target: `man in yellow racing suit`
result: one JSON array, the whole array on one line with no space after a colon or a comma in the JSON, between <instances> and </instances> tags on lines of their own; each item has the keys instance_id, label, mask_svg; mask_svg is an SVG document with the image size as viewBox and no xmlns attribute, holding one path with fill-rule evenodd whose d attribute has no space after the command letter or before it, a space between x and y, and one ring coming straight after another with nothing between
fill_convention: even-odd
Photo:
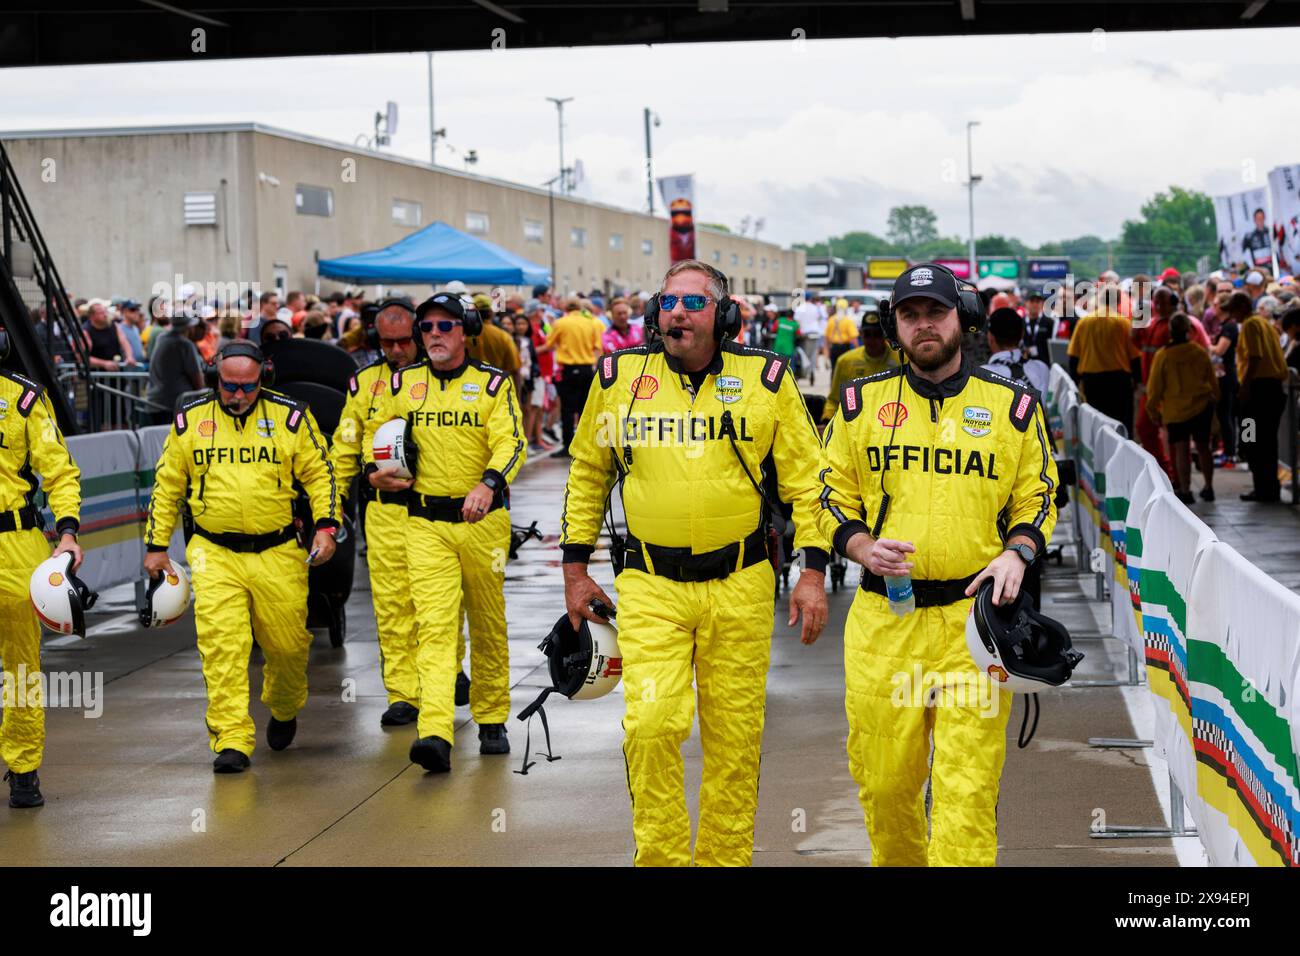
<instances>
[{"instance_id":1,"label":"man in yellow racing suit","mask_svg":"<svg viewBox=\"0 0 1300 956\"><path fill-rule=\"evenodd\" d=\"M827 617L824 581L828 544L817 525L817 434L785 357L731 343L736 328L723 274L696 260L683 260L668 270L660 295L648 307L647 325L663 329L663 341L602 356L574 439L561 528L567 610L576 627L593 598L614 605L586 572L610 489L619 478L627 524L625 566L617 575L617 619L625 689L625 748L638 865L688 865L692 860L690 820L686 808L681 745L691 732L697 691L704 765L694 863L702 865L748 865L751 859L773 614L774 573L765 545L767 499L757 490L774 471L779 497L793 505L796 526L795 547L803 549L807 563L790 598L790 625L803 613L803 640L813 642Z\"/></svg>"},{"instance_id":2,"label":"man in yellow racing suit","mask_svg":"<svg viewBox=\"0 0 1300 956\"><path fill-rule=\"evenodd\" d=\"M864 565L863 587L854 600L844 632L849 766L858 786L875 865L993 865L997 853L996 810L1011 697L975 669L963 636L971 598L982 579L993 577L995 603L1016 597L1026 565L1040 555L1057 519L1052 496L1057 478L1041 407L1032 391L976 366L960 354L962 324L976 328L983 312L968 298L959 324L957 280L939 266L908 269L895 283L896 333L910 364L847 384L823 440L823 524L837 551ZM900 618L891 612L882 578L911 576L916 609ZM928 769L933 779L929 839L923 795ZM881 525L882 482L890 499Z\"/></svg>"},{"instance_id":3,"label":"man in yellow racing suit","mask_svg":"<svg viewBox=\"0 0 1300 956\"><path fill-rule=\"evenodd\" d=\"M15 689L11 697L6 696L0 735L0 758L6 766L5 778L10 782L10 806L18 809L43 805L37 770L42 761L44 742L44 704L40 682L28 679L41 674L40 653L41 628L30 598L29 581L36 566L51 556L50 546L41 529L41 513L35 502L39 479L55 517L58 542L53 554L72 553L74 572L80 567L83 556L77 541L81 500L80 472L69 453L42 386L20 374L0 368L0 567L0 662L7 676L4 686ZM7 335L0 329L0 359L7 350Z\"/></svg>"},{"instance_id":4,"label":"man in yellow racing suit","mask_svg":"<svg viewBox=\"0 0 1300 956\"><path fill-rule=\"evenodd\" d=\"M182 501L187 505L195 529L186 549L195 596L195 621L208 701L206 720L216 773L239 773L249 766L256 732L248 711L248 664L254 635L264 655L262 701L272 713L265 733L271 750L283 750L292 742L308 691L306 674L311 635L306 629L307 567L294 523L295 482L305 488L316 524L309 555L312 564L323 564L333 556L339 520L339 494L325 439L306 405L262 386L264 360L260 348L238 339L217 353L218 389L190 402L177 414L158 461L145 536L145 569L153 576L172 570L166 551Z\"/></svg>"},{"instance_id":5,"label":"man in yellow racing suit","mask_svg":"<svg viewBox=\"0 0 1300 956\"><path fill-rule=\"evenodd\" d=\"M439 293L420 305L416 316L428 358L392 374L382 404L367 424L363 448L368 476L378 471L372 446L374 433L383 422L398 418L408 421L408 446L418 450L413 481L394 481L393 488L409 488L406 540L409 581L418 626L416 657L420 696L417 738L411 748L410 759L430 772L449 772L454 726L454 699L462 605L469 619L471 672L470 709L479 727L480 754L509 753L505 725L510 705L507 637L503 585L510 540L508 486L525 462L526 442L510 376L503 371L467 358L465 336L475 334L480 318L453 293Z\"/></svg>"},{"instance_id":6,"label":"man in yellow racing suit","mask_svg":"<svg viewBox=\"0 0 1300 956\"><path fill-rule=\"evenodd\" d=\"M897 367L899 363L895 351L888 348L880 324L879 313L874 309L865 313L860 325L861 345L842 354L834 364L830 389L823 407L822 422L828 422L838 408L840 392L845 384L857 378L869 376L893 367Z\"/></svg>"}]
</instances>

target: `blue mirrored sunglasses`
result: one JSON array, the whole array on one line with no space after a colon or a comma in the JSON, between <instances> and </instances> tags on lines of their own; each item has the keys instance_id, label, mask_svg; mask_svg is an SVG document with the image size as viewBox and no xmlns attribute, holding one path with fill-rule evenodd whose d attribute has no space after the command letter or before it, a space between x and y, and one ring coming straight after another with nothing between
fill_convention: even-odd
<instances>
[{"instance_id":1,"label":"blue mirrored sunglasses","mask_svg":"<svg viewBox=\"0 0 1300 956\"><path fill-rule=\"evenodd\" d=\"M236 383L223 380L220 383L223 390L228 393L232 394L241 391L246 394L250 394L259 387L260 382L242 383Z\"/></svg>"},{"instance_id":2,"label":"blue mirrored sunglasses","mask_svg":"<svg viewBox=\"0 0 1300 956\"><path fill-rule=\"evenodd\" d=\"M432 320L424 319L417 324L422 333L427 333L433 330L435 324L440 333L449 333L457 326L462 324L459 320L447 319Z\"/></svg>"},{"instance_id":3,"label":"blue mirrored sunglasses","mask_svg":"<svg viewBox=\"0 0 1300 956\"><path fill-rule=\"evenodd\" d=\"M672 294L663 294L659 296L660 309L665 312L672 311L680 301L688 312L697 312L703 310L711 300L710 296L699 294L688 294L680 296Z\"/></svg>"}]
</instances>

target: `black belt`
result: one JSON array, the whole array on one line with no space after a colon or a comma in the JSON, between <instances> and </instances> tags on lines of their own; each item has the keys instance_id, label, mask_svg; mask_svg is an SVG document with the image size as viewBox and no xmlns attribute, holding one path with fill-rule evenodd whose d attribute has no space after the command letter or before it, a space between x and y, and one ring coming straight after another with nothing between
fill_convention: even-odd
<instances>
[{"instance_id":1,"label":"black belt","mask_svg":"<svg viewBox=\"0 0 1300 956\"><path fill-rule=\"evenodd\" d=\"M747 536L743 542L736 542L706 553L693 553L690 548L670 548L643 542L629 534L626 541L625 567L667 578L679 582L703 582L727 578L737 567L737 560L743 551L743 561L738 569L743 569L768 559L766 536L762 528ZM653 572L649 571L644 552L648 552L653 564Z\"/></svg>"},{"instance_id":2,"label":"black belt","mask_svg":"<svg viewBox=\"0 0 1300 956\"><path fill-rule=\"evenodd\" d=\"M456 522L464 522L463 511L464 497L454 498L421 495L410 492L405 502L409 516L422 518L429 521ZM493 501L487 512L491 512L503 508L503 501L500 495L494 495Z\"/></svg>"},{"instance_id":3,"label":"black belt","mask_svg":"<svg viewBox=\"0 0 1300 956\"><path fill-rule=\"evenodd\" d=\"M404 506L408 505L409 491L385 491L377 490L366 481L361 484L362 494L363 499L367 501L377 501L383 504L391 504Z\"/></svg>"},{"instance_id":4,"label":"black belt","mask_svg":"<svg viewBox=\"0 0 1300 956\"><path fill-rule=\"evenodd\" d=\"M913 580L912 584L916 608L949 605L966 599L965 590L977 575L973 574L962 579L948 580ZM864 569L861 587L866 591L888 597L883 578Z\"/></svg>"},{"instance_id":5,"label":"black belt","mask_svg":"<svg viewBox=\"0 0 1300 956\"><path fill-rule=\"evenodd\" d=\"M18 509L14 512L8 512L0 513L0 533L10 532L18 530L26 530L40 526L39 516L34 506L29 505Z\"/></svg>"},{"instance_id":6,"label":"black belt","mask_svg":"<svg viewBox=\"0 0 1300 956\"><path fill-rule=\"evenodd\" d=\"M209 531L196 525L195 532L215 544L237 553L253 553L265 551L287 541L296 539L297 533L294 525L290 524L280 530L261 534L251 534L231 532L219 533Z\"/></svg>"}]
</instances>

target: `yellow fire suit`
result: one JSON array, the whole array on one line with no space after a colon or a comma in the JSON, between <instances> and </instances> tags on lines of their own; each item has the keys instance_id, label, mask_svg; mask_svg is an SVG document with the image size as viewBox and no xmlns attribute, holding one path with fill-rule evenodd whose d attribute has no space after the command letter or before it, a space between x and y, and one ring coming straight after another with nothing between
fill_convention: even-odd
<instances>
[{"instance_id":1,"label":"yellow fire suit","mask_svg":"<svg viewBox=\"0 0 1300 956\"><path fill-rule=\"evenodd\" d=\"M435 736L452 743L454 732L454 699L462 604L469 621L471 674L470 710L477 724L504 724L509 716L509 671L503 583L510 538L506 491L525 460L526 443L510 376L500 370L467 358L457 369L435 371L426 359L391 374L381 405L367 424L362 448L368 471L374 469L373 435L380 425L395 418L407 419L411 443L418 449L406 536L410 588L418 626L416 658L420 695L417 731L419 738ZM492 510L475 523L460 520L460 503L482 480L495 490ZM383 546L372 538L370 551Z\"/></svg>"},{"instance_id":2,"label":"yellow fire suit","mask_svg":"<svg viewBox=\"0 0 1300 956\"><path fill-rule=\"evenodd\" d=\"M186 550L192 577L198 645L208 697L206 723L213 752L231 749L252 755L256 731L248 712L248 661L254 633L265 658L261 699L278 721L292 720L307 701L307 662L311 636L306 629L307 565L294 533L295 481L307 491L316 528L339 527L339 493L325 440L306 405L263 387L257 401L242 417L231 416L211 391L184 406L175 419L156 467L145 540L148 551L166 551L182 501L188 506L195 528Z\"/></svg>"},{"instance_id":3,"label":"yellow fire suit","mask_svg":"<svg viewBox=\"0 0 1300 956\"><path fill-rule=\"evenodd\" d=\"M911 368L893 369L849 383L824 437L822 523L840 554L851 535L873 529L880 505L882 476L891 501L880 536L914 543L912 578L919 608L900 620L889 610L886 597L863 588L855 597L844 632L849 766L858 786L875 865L994 865L996 854L996 809L1011 695L997 690L975 668L966 647L964 630L971 599L947 596L934 606L920 607L921 591L946 581L950 590L960 589L1002 551L1009 536L1027 534L1039 555L1055 524L1056 473L1042 411L1034 395L1021 386L965 361L959 373L936 386L917 377ZM928 842L923 794L933 734L931 830Z\"/></svg>"},{"instance_id":4,"label":"yellow fire suit","mask_svg":"<svg viewBox=\"0 0 1300 956\"><path fill-rule=\"evenodd\" d=\"M825 570L828 544L817 524L817 432L783 356L724 342L693 398L690 382L659 342L601 357L574 442L560 533L566 562L586 563L596 542L608 492L620 474L629 535L627 565L617 577L619 638L625 686L625 750L638 865L688 865L692 858L690 822L686 808L681 744L690 735L698 692L704 765L694 862L701 865L746 865L751 862L767 672L773 627L774 574L763 539L765 505L740 463L760 485L774 469L780 498L794 505L795 547L804 549L810 567ZM727 555L702 556L729 547Z\"/></svg>"},{"instance_id":5,"label":"yellow fire suit","mask_svg":"<svg viewBox=\"0 0 1300 956\"><path fill-rule=\"evenodd\" d=\"M4 529L0 531L0 664L7 673L5 685L16 690L11 699L6 697L0 735L0 758L15 775L38 769L42 760L44 740L44 714L40 683L29 679L40 674L40 626L29 596L29 580L36 566L49 557L51 548L39 526L40 513L34 502L38 482L47 494L58 534L79 531L80 472L69 453L42 386L18 374L0 368L0 520Z\"/></svg>"},{"instance_id":6,"label":"yellow fire suit","mask_svg":"<svg viewBox=\"0 0 1300 956\"><path fill-rule=\"evenodd\" d=\"M406 549L407 512L403 495L375 491L363 475L359 494L370 499L365 514L368 547L367 558L383 678L390 705L399 702L419 707L419 680L416 664L416 618L408 579ZM393 370L382 358L364 367L350 380L348 397L333 438L330 456L340 492L345 495L362 466L362 446L366 426L383 400Z\"/></svg>"},{"instance_id":7,"label":"yellow fire suit","mask_svg":"<svg viewBox=\"0 0 1300 956\"><path fill-rule=\"evenodd\" d=\"M868 376L899 365L895 350L886 348L883 354L877 357L867 355L865 346L860 346L843 353L836 362L833 370L830 388L823 408L822 421L827 422L832 418L839 405L840 391L844 385L856 378Z\"/></svg>"}]
</instances>

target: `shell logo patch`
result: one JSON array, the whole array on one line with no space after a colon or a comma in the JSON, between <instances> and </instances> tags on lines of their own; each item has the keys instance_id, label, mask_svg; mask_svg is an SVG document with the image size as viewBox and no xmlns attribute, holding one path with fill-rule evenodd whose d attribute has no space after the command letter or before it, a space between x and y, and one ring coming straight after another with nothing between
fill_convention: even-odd
<instances>
[{"instance_id":1,"label":"shell logo patch","mask_svg":"<svg viewBox=\"0 0 1300 956\"><path fill-rule=\"evenodd\" d=\"M743 382L741 378L734 376L717 376L715 383L715 396L720 403L729 404L740 400Z\"/></svg>"},{"instance_id":2,"label":"shell logo patch","mask_svg":"<svg viewBox=\"0 0 1300 956\"><path fill-rule=\"evenodd\" d=\"M963 409L962 430L973 437L984 437L992 431L992 414L989 409L978 406L967 406Z\"/></svg>"},{"instance_id":3,"label":"shell logo patch","mask_svg":"<svg viewBox=\"0 0 1300 956\"><path fill-rule=\"evenodd\" d=\"M478 383L463 383L461 392L463 401L470 402L475 401L480 397L481 387Z\"/></svg>"},{"instance_id":4,"label":"shell logo patch","mask_svg":"<svg viewBox=\"0 0 1300 956\"><path fill-rule=\"evenodd\" d=\"M274 421L266 418L259 418L256 423L256 430L258 435L264 438L271 438L274 432Z\"/></svg>"},{"instance_id":5,"label":"shell logo patch","mask_svg":"<svg viewBox=\"0 0 1300 956\"><path fill-rule=\"evenodd\" d=\"M199 422L197 429L199 435L206 438L211 437L215 434L217 427L216 422L211 419L206 419Z\"/></svg>"},{"instance_id":6,"label":"shell logo patch","mask_svg":"<svg viewBox=\"0 0 1300 956\"><path fill-rule=\"evenodd\" d=\"M879 408L877 415L878 419L882 426L889 428L896 428L902 425L908 418L908 410L904 404L897 402L889 402Z\"/></svg>"},{"instance_id":7,"label":"shell logo patch","mask_svg":"<svg viewBox=\"0 0 1300 956\"><path fill-rule=\"evenodd\" d=\"M51 586L56 587L60 586L64 581L63 575L59 572L52 572L49 576L48 581Z\"/></svg>"},{"instance_id":8,"label":"shell logo patch","mask_svg":"<svg viewBox=\"0 0 1300 956\"><path fill-rule=\"evenodd\" d=\"M412 385L409 391L410 398L417 401L425 398L427 394L428 388L427 383L419 382Z\"/></svg>"},{"instance_id":9,"label":"shell logo patch","mask_svg":"<svg viewBox=\"0 0 1300 956\"><path fill-rule=\"evenodd\" d=\"M371 384L370 391L373 396L381 395L385 386L382 378L378 378Z\"/></svg>"},{"instance_id":10,"label":"shell logo patch","mask_svg":"<svg viewBox=\"0 0 1300 956\"><path fill-rule=\"evenodd\" d=\"M1009 680L1009 676L1006 670L998 664L990 664L987 669L988 675L993 679L1001 683L1005 683Z\"/></svg>"},{"instance_id":11,"label":"shell logo patch","mask_svg":"<svg viewBox=\"0 0 1300 956\"><path fill-rule=\"evenodd\" d=\"M634 400L643 400L652 398L659 389L659 382L655 376L646 374L639 377L631 384L630 389Z\"/></svg>"},{"instance_id":12,"label":"shell logo patch","mask_svg":"<svg viewBox=\"0 0 1300 956\"><path fill-rule=\"evenodd\" d=\"M167 583L170 585L175 586L179 584L179 578L174 574L169 573L166 576Z\"/></svg>"}]
</instances>

